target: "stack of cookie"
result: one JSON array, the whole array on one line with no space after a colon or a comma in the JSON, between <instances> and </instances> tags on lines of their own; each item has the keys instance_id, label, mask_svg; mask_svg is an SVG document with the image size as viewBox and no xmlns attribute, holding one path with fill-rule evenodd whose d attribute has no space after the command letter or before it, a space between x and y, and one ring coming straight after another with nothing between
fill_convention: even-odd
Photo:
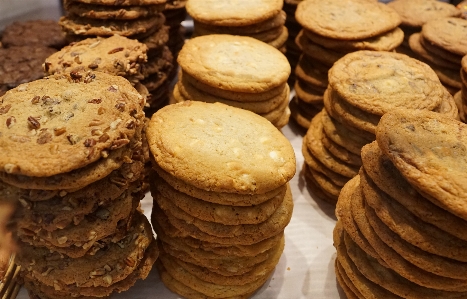
<instances>
[{"instance_id":1,"label":"stack of cookie","mask_svg":"<svg viewBox=\"0 0 467 299\"><path fill-rule=\"evenodd\" d=\"M443 84L449 91L453 95L461 89L462 83L460 76L461 62L462 57L467 54L467 46L464 41L467 31L467 20L459 18L441 18L429 21L424 24L420 33L416 33L410 36L409 41L410 47L415 54L416 58L430 65L436 73Z\"/></svg>"},{"instance_id":2,"label":"stack of cookie","mask_svg":"<svg viewBox=\"0 0 467 299\"><path fill-rule=\"evenodd\" d=\"M459 109L459 113L461 121L466 122L467 117L467 55L462 58L460 75L462 83L461 88L461 90L454 95L454 98Z\"/></svg>"},{"instance_id":3,"label":"stack of cookie","mask_svg":"<svg viewBox=\"0 0 467 299\"><path fill-rule=\"evenodd\" d=\"M86 38L107 37L114 35L120 35L132 39L137 39L148 47L148 59L146 67L143 73L145 77L142 82L149 92L147 112L149 115L167 103L168 99L170 81L169 76L173 71L173 56L169 49L166 45L169 39L169 27L164 25L166 19L162 13L165 7L166 0L126 0L122 1L108 0L65 0L64 7L66 15L60 19L59 23L69 40L78 41Z\"/></svg>"},{"instance_id":4,"label":"stack of cookie","mask_svg":"<svg viewBox=\"0 0 467 299\"><path fill-rule=\"evenodd\" d=\"M458 149L467 146L466 124L430 111L398 110L383 115L377 128L376 141L362 148L363 166L357 176L346 184L341 193L336 211L338 220L334 233L334 243L337 250L336 273L339 281L349 298L465 298L467 294L467 280L465 274L467 270L467 233L461 228L467 226L467 209L463 203L467 193L464 173L465 169L466 152Z\"/></svg>"},{"instance_id":5,"label":"stack of cookie","mask_svg":"<svg viewBox=\"0 0 467 299\"><path fill-rule=\"evenodd\" d=\"M312 119L311 124L304 138L302 151L305 158L305 174L312 189L324 195L324 199L335 203L342 188L346 182L356 175L361 164L360 151L363 145L369 143L375 139L375 129L382 115L398 107L413 109L434 111L454 118L458 118L458 110L453 98L441 84L433 70L427 65L417 60L398 53L371 51L357 51L349 54L336 62L329 72L329 85L324 95L324 109Z\"/></svg>"},{"instance_id":6,"label":"stack of cookie","mask_svg":"<svg viewBox=\"0 0 467 299\"><path fill-rule=\"evenodd\" d=\"M152 216L152 223L157 235L162 255L157 263L162 280L169 289L187 298L247 298L269 278L279 260L284 247L283 231L290 220L293 208L293 201L288 182L295 174L295 156L290 142L268 121L252 112L218 103L186 102L167 106L155 113L150 122L147 135L153 159L154 178L151 187L155 203Z\"/></svg>"},{"instance_id":7,"label":"stack of cookie","mask_svg":"<svg viewBox=\"0 0 467 299\"><path fill-rule=\"evenodd\" d=\"M186 6L188 14L193 18L194 24L194 29L193 36L199 36L213 34L225 34L247 36L254 38L269 44L285 53L285 44L288 37L288 33L287 29L284 25L286 20L286 13L282 10L283 0L254 0L242 2L240 6L238 2L222 1L188 0Z\"/></svg>"},{"instance_id":8,"label":"stack of cookie","mask_svg":"<svg viewBox=\"0 0 467 299\"><path fill-rule=\"evenodd\" d=\"M276 128L281 128L288 123L290 112L288 107L289 99L289 88L287 81L290 74L290 66L286 58L280 51L269 45L250 37L226 35L208 35L193 38L186 43L180 52L178 59L181 70L179 76L179 80L175 86L173 94L173 102L180 102L191 100L209 102L220 102L232 106L252 111L262 116L271 122Z\"/></svg>"},{"instance_id":9,"label":"stack of cookie","mask_svg":"<svg viewBox=\"0 0 467 299\"><path fill-rule=\"evenodd\" d=\"M400 27L404 33L404 41L395 51L414 57L414 54L409 45L409 38L412 34L420 32L423 25L427 22L438 18L449 17L458 17L462 12L453 5L446 2L434 0L395 0L388 3L387 5L395 10L400 15L401 21Z\"/></svg>"},{"instance_id":10,"label":"stack of cookie","mask_svg":"<svg viewBox=\"0 0 467 299\"><path fill-rule=\"evenodd\" d=\"M307 0L298 4L295 17L299 24L303 27L296 39L296 43L303 53L295 70L296 80L294 87L297 96L293 100L291 104L292 116L301 127L308 128L312 117L322 109L323 95L327 85L327 72L334 63L348 53L359 50L392 51L403 41L403 31L397 26L401 23L398 14L392 9L381 3L365 0Z\"/></svg>"},{"instance_id":11,"label":"stack of cookie","mask_svg":"<svg viewBox=\"0 0 467 299\"><path fill-rule=\"evenodd\" d=\"M185 29L181 23L187 18L187 13L185 8L186 4L186 0L168 0L165 5L163 13L166 19L165 23L169 28L169 39L167 45L176 58L178 54L184 43L185 37ZM173 73L176 75L176 72Z\"/></svg>"},{"instance_id":12,"label":"stack of cookie","mask_svg":"<svg viewBox=\"0 0 467 299\"><path fill-rule=\"evenodd\" d=\"M135 209L143 195L141 191L143 162L142 157L143 98L126 79L104 73L87 71L56 75L21 85L7 92L2 98L0 121L2 150L0 161L0 188L20 203L21 208L15 212L15 235L18 239L18 262L22 267L22 276L26 287L40 298L105 297L116 291L123 291L132 286L137 279L146 277L158 254L150 225L146 218Z\"/></svg>"},{"instance_id":13,"label":"stack of cookie","mask_svg":"<svg viewBox=\"0 0 467 299\"><path fill-rule=\"evenodd\" d=\"M24 83L42 78L44 76L41 66L45 59L66 44L65 37L56 21L50 20L33 20L35 21L14 22L5 27L4 31L0 35L0 97L8 90Z\"/></svg>"},{"instance_id":14,"label":"stack of cookie","mask_svg":"<svg viewBox=\"0 0 467 299\"><path fill-rule=\"evenodd\" d=\"M285 0L284 2L283 9L286 14L286 20L285 25L288 31L288 37L286 43L286 52L285 54L288 59L292 69L294 69L298 63L299 58L301 54L301 50L300 49L295 42L295 38L299 33L302 28L295 18L295 14L297 6L302 0ZM292 85L295 83L295 75L293 71L289 79L289 84Z\"/></svg>"}]
</instances>

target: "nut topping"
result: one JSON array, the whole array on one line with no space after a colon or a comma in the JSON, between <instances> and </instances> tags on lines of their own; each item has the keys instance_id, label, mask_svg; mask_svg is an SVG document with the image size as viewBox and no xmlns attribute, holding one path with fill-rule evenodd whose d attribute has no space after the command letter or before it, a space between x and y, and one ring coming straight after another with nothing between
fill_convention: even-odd
<instances>
[{"instance_id":1,"label":"nut topping","mask_svg":"<svg viewBox=\"0 0 467 299\"><path fill-rule=\"evenodd\" d=\"M39 101L41 97L39 96L35 96L31 99L31 103L34 104L40 103L39 102Z\"/></svg>"},{"instance_id":2,"label":"nut topping","mask_svg":"<svg viewBox=\"0 0 467 299\"><path fill-rule=\"evenodd\" d=\"M66 136L68 137L67 138L70 143L71 144L73 145L77 143L79 140L80 139L78 135L74 134L70 134Z\"/></svg>"},{"instance_id":3,"label":"nut topping","mask_svg":"<svg viewBox=\"0 0 467 299\"><path fill-rule=\"evenodd\" d=\"M9 129L14 125L16 124L16 118L13 116L11 116L7 118L6 123L7 128Z\"/></svg>"},{"instance_id":4,"label":"nut topping","mask_svg":"<svg viewBox=\"0 0 467 299\"><path fill-rule=\"evenodd\" d=\"M100 99L91 99L93 100L88 100L88 103L97 104L99 104L103 101Z\"/></svg>"},{"instance_id":5,"label":"nut topping","mask_svg":"<svg viewBox=\"0 0 467 299\"><path fill-rule=\"evenodd\" d=\"M95 142L97 141L91 138L89 138L84 141L84 146L87 147L91 147L95 145L96 145L97 142Z\"/></svg>"},{"instance_id":6,"label":"nut topping","mask_svg":"<svg viewBox=\"0 0 467 299\"><path fill-rule=\"evenodd\" d=\"M59 136L66 132L66 128L64 127L57 127L59 128L54 128L54 134L55 136Z\"/></svg>"},{"instance_id":7,"label":"nut topping","mask_svg":"<svg viewBox=\"0 0 467 299\"><path fill-rule=\"evenodd\" d=\"M8 113L9 109L10 111L11 106L9 103L8 105L2 106L0 106L0 115Z\"/></svg>"},{"instance_id":8,"label":"nut topping","mask_svg":"<svg viewBox=\"0 0 467 299\"><path fill-rule=\"evenodd\" d=\"M68 239L66 236L64 236L57 238L57 240L58 244L62 245L66 243Z\"/></svg>"},{"instance_id":9,"label":"nut topping","mask_svg":"<svg viewBox=\"0 0 467 299\"><path fill-rule=\"evenodd\" d=\"M123 47L120 47L113 49L108 52L108 54L113 54L124 50L124 49Z\"/></svg>"},{"instance_id":10,"label":"nut topping","mask_svg":"<svg viewBox=\"0 0 467 299\"><path fill-rule=\"evenodd\" d=\"M31 116L30 115L27 119L29 127L32 129L38 129L40 128L40 124L38 120L35 118Z\"/></svg>"}]
</instances>

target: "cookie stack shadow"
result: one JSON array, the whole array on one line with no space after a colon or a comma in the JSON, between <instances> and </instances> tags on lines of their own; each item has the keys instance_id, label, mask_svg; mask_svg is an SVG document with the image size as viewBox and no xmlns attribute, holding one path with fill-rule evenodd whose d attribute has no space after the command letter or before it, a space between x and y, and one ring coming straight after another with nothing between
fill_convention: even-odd
<instances>
[{"instance_id":1,"label":"cookie stack shadow","mask_svg":"<svg viewBox=\"0 0 467 299\"><path fill-rule=\"evenodd\" d=\"M214 103L218 102L251 111L267 119L279 129L285 126L289 122L290 111L288 106L290 90L287 81L290 74L290 66L284 54L273 47L253 38L243 36L221 35L216 34L192 38L184 45L178 57L180 68L179 77L173 92L173 102L180 102L191 100ZM270 65L271 61L274 61L274 65Z\"/></svg>"},{"instance_id":2,"label":"cookie stack shadow","mask_svg":"<svg viewBox=\"0 0 467 299\"><path fill-rule=\"evenodd\" d=\"M219 2L208 2L200 0L188 0L186 7L188 14L193 18L194 24L193 36L200 36L214 34L223 34L247 36L254 38L267 43L285 53L285 46L288 36L288 29L284 26L286 19L286 14L282 9L283 1L277 0L270 1L260 0L254 0L243 3L240 6L238 3L225 1Z\"/></svg>"},{"instance_id":3,"label":"cookie stack shadow","mask_svg":"<svg viewBox=\"0 0 467 299\"><path fill-rule=\"evenodd\" d=\"M94 1L68 0L64 3L65 16L61 17L59 23L70 41L79 41L87 38L104 37L109 37L113 35L120 35L131 39L135 39L148 46L148 60L143 72L144 78L140 81L145 86L149 93L146 110L146 114L150 115L159 108L167 104L169 92L170 80L173 76L174 62L173 54L167 45L169 38L169 26L165 25L166 19L163 13L166 3L161 0L135 1Z\"/></svg>"},{"instance_id":4,"label":"cookie stack shadow","mask_svg":"<svg viewBox=\"0 0 467 299\"><path fill-rule=\"evenodd\" d=\"M465 184L463 177L464 158L461 163L456 148L461 144L466 145L465 124L433 112L400 110L386 114L378 125L376 141L363 147L362 152L363 165L358 175L345 185L339 198L336 210L338 220L334 232L334 243L337 250L336 273L339 283L349 298L463 298L467 296L467 280L465 275L467 270L467 235L462 228L467 224L465 206L456 204L465 198ZM442 156L436 154L439 148L445 150Z\"/></svg>"},{"instance_id":5,"label":"cookie stack shadow","mask_svg":"<svg viewBox=\"0 0 467 299\"><path fill-rule=\"evenodd\" d=\"M277 264L284 249L284 229L291 219L293 207L292 195L288 183L295 171L295 158L291 145L277 129L264 119L250 112L218 103L186 102L179 104L169 105L156 113L151 120L148 130L148 138L154 161L151 182L151 191L154 201L152 220L161 254L156 264L163 282L172 291L186 298L248 298L269 279ZM180 159L172 155L171 148L181 155ZM197 144L195 150L192 146L193 142Z\"/></svg>"},{"instance_id":6,"label":"cookie stack shadow","mask_svg":"<svg viewBox=\"0 0 467 299\"><path fill-rule=\"evenodd\" d=\"M467 47L460 41L467 33L467 20L459 18L450 17L448 18L440 18L429 21L423 25L420 33L412 34L409 38L409 45L411 49L415 54L414 57L430 65L436 73L443 84L448 90L453 95L461 89L462 85L462 80L460 76L461 64L462 57L467 55Z\"/></svg>"},{"instance_id":7,"label":"cookie stack shadow","mask_svg":"<svg viewBox=\"0 0 467 299\"><path fill-rule=\"evenodd\" d=\"M147 276L158 255L158 251L149 222L136 208L144 195L141 190L144 162L142 157L143 99L127 80L117 76L88 71L57 75L18 86L4 95L2 101L4 133L2 137L3 150L1 162L0 188L21 203L13 218L14 230L13 235L17 238L18 252L16 261L21 267L21 278L33 298L46 298L105 297L113 293L127 290L139 279Z\"/></svg>"},{"instance_id":8,"label":"cookie stack shadow","mask_svg":"<svg viewBox=\"0 0 467 299\"><path fill-rule=\"evenodd\" d=\"M335 63L329 72L329 84L324 96L324 109L311 120L311 125L303 139L302 153L305 159L303 170L310 189L323 199L335 203L344 184L358 173L361 163L360 150L366 144L372 142L375 138L375 129L382 115L396 108L404 108L434 111L458 119L458 110L453 98L446 89L442 86L433 70L426 64L402 54L388 52L366 51L358 51L347 55ZM391 70L397 65L399 71L395 73ZM394 86L392 82L397 82L397 91Z\"/></svg>"},{"instance_id":9,"label":"cookie stack shadow","mask_svg":"<svg viewBox=\"0 0 467 299\"><path fill-rule=\"evenodd\" d=\"M392 9L381 3L364 0L347 0L343 2L334 0L309 0L298 3L295 14L295 19L303 28L296 37L295 41L301 52L297 65L294 70L296 78L294 85L296 95L292 100L290 105L292 118L303 128L309 128L311 119L323 108L323 95L328 83L328 72L334 63L348 53L360 50L391 51L401 44L403 40L403 32L398 26L400 22L399 15ZM352 16L359 15L358 20Z\"/></svg>"}]
</instances>

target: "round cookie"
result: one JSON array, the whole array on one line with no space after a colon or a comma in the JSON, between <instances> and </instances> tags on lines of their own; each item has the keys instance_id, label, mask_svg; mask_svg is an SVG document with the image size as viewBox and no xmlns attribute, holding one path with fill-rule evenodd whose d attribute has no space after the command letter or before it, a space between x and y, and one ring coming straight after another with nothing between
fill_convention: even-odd
<instances>
[{"instance_id":1,"label":"round cookie","mask_svg":"<svg viewBox=\"0 0 467 299\"><path fill-rule=\"evenodd\" d=\"M465 145L467 141L467 136L465 132L465 124L453 119L447 118L435 113L418 111L397 111L382 118L377 130L377 137L378 143L384 154L388 156L410 184L435 204L462 218L467 220L467 209L461 199L465 197L467 182L462 174L467 163ZM405 129L409 127L414 130ZM443 154L439 153L441 149Z\"/></svg>"},{"instance_id":2,"label":"round cookie","mask_svg":"<svg viewBox=\"0 0 467 299\"><path fill-rule=\"evenodd\" d=\"M142 67L147 61L147 46L135 40L118 35L114 35L107 38L89 38L65 47L47 58L43 64L43 68L46 74L77 72L89 70L104 72L110 74L127 77L127 78L142 79Z\"/></svg>"},{"instance_id":3,"label":"round cookie","mask_svg":"<svg viewBox=\"0 0 467 299\"><path fill-rule=\"evenodd\" d=\"M183 71L192 77L210 86L225 90L249 93L258 93L265 92L281 85L286 82L291 72L290 66L286 58L280 51L273 47L255 39L250 37L223 35L209 35L195 38L188 40L180 52L177 60ZM274 60L274 64L270 63Z\"/></svg>"},{"instance_id":4,"label":"round cookie","mask_svg":"<svg viewBox=\"0 0 467 299\"><path fill-rule=\"evenodd\" d=\"M2 154L0 158L0 170L9 175L23 175L35 177L46 177L64 173L83 167L99 160L104 155L128 145L143 121L142 104L143 99L127 80L122 77L90 72L82 73L73 72L69 74L58 75L21 85L5 94L2 98L0 109ZM29 159L24 159L26 154Z\"/></svg>"},{"instance_id":5,"label":"round cookie","mask_svg":"<svg viewBox=\"0 0 467 299\"><path fill-rule=\"evenodd\" d=\"M394 49L400 45L403 41L404 37L404 32L398 27L397 27L389 31L376 36L365 39L359 40L339 40L319 35L313 32L308 30L304 30L304 34L308 38L315 43L323 46L326 48L339 51L345 51L347 52L361 50L386 51L390 51Z\"/></svg>"},{"instance_id":6,"label":"round cookie","mask_svg":"<svg viewBox=\"0 0 467 299\"><path fill-rule=\"evenodd\" d=\"M28 46L29 50L32 51L39 46L50 47L59 49L67 44L65 36L60 27L55 20L32 20L28 21L20 21L14 22L5 27L1 36L1 44L6 48L16 46ZM22 56L24 58L30 56Z\"/></svg>"},{"instance_id":7,"label":"round cookie","mask_svg":"<svg viewBox=\"0 0 467 299\"><path fill-rule=\"evenodd\" d=\"M402 22L401 24L405 26L421 28L428 21L439 18L448 17L457 17L460 15L460 11L453 5L442 1L430 0L395 0L388 3L387 5L396 11L401 18Z\"/></svg>"},{"instance_id":8,"label":"round cookie","mask_svg":"<svg viewBox=\"0 0 467 299\"><path fill-rule=\"evenodd\" d=\"M442 56L437 55L430 52L424 47L420 41L422 36L420 33L415 33L409 36L408 42L411 50L415 53L419 60L430 64L439 67L451 69L455 71L459 70L459 64L448 60Z\"/></svg>"},{"instance_id":9,"label":"round cookie","mask_svg":"<svg viewBox=\"0 0 467 299\"><path fill-rule=\"evenodd\" d=\"M339 95L352 105L372 114L381 115L398 107L432 110L440 105L443 92L438 77L429 66L417 60L398 53L370 51L359 51L348 54L332 67L329 72L329 84Z\"/></svg>"},{"instance_id":10,"label":"round cookie","mask_svg":"<svg viewBox=\"0 0 467 299\"><path fill-rule=\"evenodd\" d=\"M295 16L298 22L306 29L323 36L330 38L346 40L353 40L369 38L383 33L392 30L400 24L400 17L395 11L384 4L365 0L307 0L298 4Z\"/></svg>"},{"instance_id":11,"label":"round cookie","mask_svg":"<svg viewBox=\"0 0 467 299\"><path fill-rule=\"evenodd\" d=\"M195 20L199 22L211 25L232 26L245 26L264 21L277 15L282 9L283 1L279 0L256 0L237 2L239 1L224 1L208 0L188 0L186 3L186 9L189 15Z\"/></svg>"},{"instance_id":12,"label":"round cookie","mask_svg":"<svg viewBox=\"0 0 467 299\"><path fill-rule=\"evenodd\" d=\"M147 135L150 149L157 163L161 168L177 178L197 188L217 192L225 192L245 194L261 194L277 188L289 181L295 173L295 156L290 142L268 121L252 112L218 103L212 104L188 101L178 104L166 106L154 114L148 126ZM189 113L193 117L187 118L185 113Z\"/></svg>"},{"instance_id":13,"label":"round cookie","mask_svg":"<svg viewBox=\"0 0 467 299\"><path fill-rule=\"evenodd\" d=\"M467 54L467 20L459 18L450 17L448 18L442 18L433 20L426 23L422 28L421 33L426 40L439 47L455 54L463 56Z\"/></svg>"}]
</instances>

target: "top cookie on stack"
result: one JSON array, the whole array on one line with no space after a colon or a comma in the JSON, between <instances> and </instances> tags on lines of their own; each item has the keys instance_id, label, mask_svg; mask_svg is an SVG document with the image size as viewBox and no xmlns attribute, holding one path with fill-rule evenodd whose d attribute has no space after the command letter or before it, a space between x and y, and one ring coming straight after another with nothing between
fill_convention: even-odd
<instances>
[{"instance_id":1,"label":"top cookie on stack","mask_svg":"<svg viewBox=\"0 0 467 299\"><path fill-rule=\"evenodd\" d=\"M290 67L287 60L283 54L275 48L269 45L250 37L226 35L208 35L194 38L187 42L182 49L178 57L178 61L181 68L180 79L177 83L174 90L174 100L178 102L189 100L212 102L220 102L255 112L272 122L276 127L281 128L288 123L290 112L288 107L289 91L287 80L290 73Z\"/></svg>"},{"instance_id":2,"label":"top cookie on stack","mask_svg":"<svg viewBox=\"0 0 467 299\"><path fill-rule=\"evenodd\" d=\"M295 17L298 22L303 28L297 36L295 41L303 53L299 59L295 72L297 79L294 86L297 96L292 103L292 116L301 126L308 128L312 117L322 109L323 95L327 85L327 72L334 63L348 53L360 50L391 51L397 47L403 40L403 32L398 26L400 22L400 18L394 10L381 3L364 0L347 0L343 1L337 0L307 0L298 4Z\"/></svg>"},{"instance_id":3,"label":"top cookie on stack","mask_svg":"<svg viewBox=\"0 0 467 299\"><path fill-rule=\"evenodd\" d=\"M454 5L442 1L432 0L395 0L388 3L387 5L395 10L401 16L401 23L400 27L404 32L404 42L397 49L398 52L412 56L414 55L410 48L409 43L409 39L410 35L421 31L422 26L427 22L438 18L449 17L458 17L461 12Z\"/></svg>"},{"instance_id":4,"label":"top cookie on stack","mask_svg":"<svg viewBox=\"0 0 467 299\"><path fill-rule=\"evenodd\" d=\"M285 12L282 11L283 1L279 0L255 0L238 3L239 2L222 1L188 0L186 7L188 14L194 19L194 36L198 36L212 34L227 34L249 36L267 43L285 52L284 46L288 36L287 28L284 25L286 17Z\"/></svg>"}]
</instances>

